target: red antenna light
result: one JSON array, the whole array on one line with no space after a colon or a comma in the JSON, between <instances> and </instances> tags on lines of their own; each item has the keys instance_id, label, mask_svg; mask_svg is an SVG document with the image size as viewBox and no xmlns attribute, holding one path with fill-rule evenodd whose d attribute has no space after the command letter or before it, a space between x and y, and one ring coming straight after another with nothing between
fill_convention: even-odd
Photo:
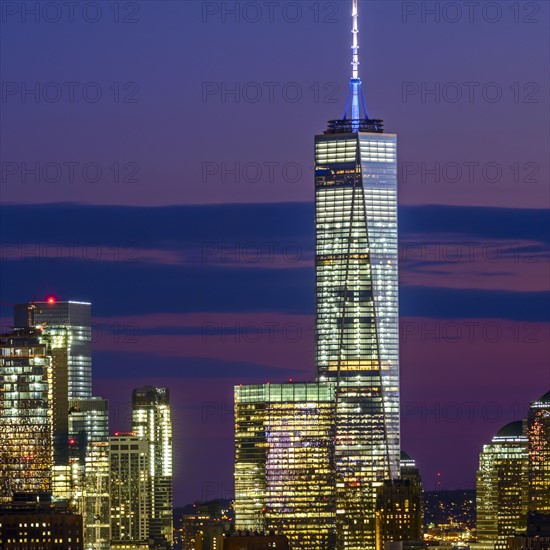
<instances>
[{"instance_id":1,"label":"red antenna light","mask_svg":"<svg viewBox=\"0 0 550 550\"><path fill-rule=\"evenodd\" d=\"M47 297L47 303L52 304L56 303L57 300L56 299L54 296L51 296Z\"/></svg>"}]
</instances>

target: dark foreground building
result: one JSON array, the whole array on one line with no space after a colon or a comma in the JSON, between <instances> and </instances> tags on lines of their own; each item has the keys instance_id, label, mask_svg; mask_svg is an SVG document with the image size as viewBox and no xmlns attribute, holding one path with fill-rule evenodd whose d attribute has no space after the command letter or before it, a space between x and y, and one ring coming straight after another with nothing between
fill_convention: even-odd
<instances>
[{"instance_id":1,"label":"dark foreground building","mask_svg":"<svg viewBox=\"0 0 550 550\"><path fill-rule=\"evenodd\" d=\"M28 494L30 493L20 494L15 493L13 501L0 507L0 549L7 550L84 550L82 519L81 515L73 513L66 504L52 504L51 495L44 493Z\"/></svg>"},{"instance_id":2,"label":"dark foreground building","mask_svg":"<svg viewBox=\"0 0 550 550\"><path fill-rule=\"evenodd\" d=\"M288 539L282 535L254 533L240 533L238 532L230 536L226 536L223 540L222 550L270 550L274 549L281 550L290 550Z\"/></svg>"},{"instance_id":3,"label":"dark foreground building","mask_svg":"<svg viewBox=\"0 0 550 550\"><path fill-rule=\"evenodd\" d=\"M421 486L408 479L401 479L397 480L386 480L377 493L377 548L384 549L387 542L403 542L420 541L423 537L422 492Z\"/></svg>"},{"instance_id":4,"label":"dark foreground building","mask_svg":"<svg viewBox=\"0 0 550 550\"><path fill-rule=\"evenodd\" d=\"M550 514L543 514L536 512L529 512L527 518L527 531L525 534L516 536L508 539L506 549L509 550L550 550Z\"/></svg>"}]
</instances>

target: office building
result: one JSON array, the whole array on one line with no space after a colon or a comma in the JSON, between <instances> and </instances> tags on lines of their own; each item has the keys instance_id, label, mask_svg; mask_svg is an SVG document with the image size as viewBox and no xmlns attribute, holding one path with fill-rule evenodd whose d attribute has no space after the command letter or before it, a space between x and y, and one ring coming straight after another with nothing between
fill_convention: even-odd
<instances>
[{"instance_id":1,"label":"office building","mask_svg":"<svg viewBox=\"0 0 550 550\"><path fill-rule=\"evenodd\" d=\"M121 547L125 545L149 545L149 508L150 504L149 489L150 485L149 476L149 446L147 441L129 433L116 435L109 438L110 488L111 545Z\"/></svg>"},{"instance_id":2,"label":"office building","mask_svg":"<svg viewBox=\"0 0 550 550\"><path fill-rule=\"evenodd\" d=\"M89 398L92 393L91 332L91 304L86 302L64 301L58 301L52 297L44 301L35 301L14 306L14 327L21 328L43 326L43 334L52 336L52 346L67 348L67 383L68 399Z\"/></svg>"},{"instance_id":3,"label":"office building","mask_svg":"<svg viewBox=\"0 0 550 550\"><path fill-rule=\"evenodd\" d=\"M550 514L550 391L530 405L528 416L528 428L529 476L529 511L544 514Z\"/></svg>"},{"instance_id":4,"label":"office building","mask_svg":"<svg viewBox=\"0 0 550 550\"><path fill-rule=\"evenodd\" d=\"M358 70L358 1L353 0L353 71L346 110L342 119L330 121L325 133L315 137L316 308L316 359L319 379L335 381L336 387L336 436L335 455L338 547L350 550L369 550L375 548L375 516L376 492L385 480L399 478L399 368L397 194L397 164L396 135L384 133L382 120L370 119L366 111Z\"/></svg>"},{"instance_id":5,"label":"office building","mask_svg":"<svg viewBox=\"0 0 550 550\"><path fill-rule=\"evenodd\" d=\"M196 514L185 515L182 517L181 530L182 550L219 550L222 548L224 535L230 532L233 526L233 521L227 517L213 517L209 514L204 512L200 512Z\"/></svg>"},{"instance_id":6,"label":"office building","mask_svg":"<svg viewBox=\"0 0 550 550\"><path fill-rule=\"evenodd\" d=\"M82 511L84 523L84 538L86 550L109 550L111 536L110 513L110 476L109 445L108 441L95 441L88 444L85 460L85 474L83 482Z\"/></svg>"},{"instance_id":7,"label":"office building","mask_svg":"<svg viewBox=\"0 0 550 550\"><path fill-rule=\"evenodd\" d=\"M417 483L409 479L396 479L392 480L386 480L377 492L376 524L377 528L377 546L378 550L384 550L389 542L417 542L423 540L422 488Z\"/></svg>"},{"instance_id":8,"label":"office building","mask_svg":"<svg viewBox=\"0 0 550 550\"><path fill-rule=\"evenodd\" d=\"M52 364L46 345L40 342L40 332L32 329L15 331L0 337L0 502L9 502L14 492L50 492L52 483L53 445Z\"/></svg>"},{"instance_id":9,"label":"office building","mask_svg":"<svg viewBox=\"0 0 550 550\"><path fill-rule=\"evenodd\" d=\"M415 460L409 456L405 451L401 451L400 456L400 475L401 479L407 479L416 484L422 489L422 481L419 469L417 465Z\"/></svg>"},{"instance_id":10,"label":"office building","mask_svg":"<svg viewBox=\"0 0 550 550\"><path fill-rule=\"evenodd\" d=\"M528 478L528 439L526 435L525 422L517 421L506 425L495 435L490 444L484 445L479 461L479 469L477 473L477 527L478 549L483 550L505 550L508 538L526 531L528 506L528 488L526 482Z\"/></svg>"},{"instance_id":11,"label":"office building","mask_svg":"<svg viewBox=\"0 0 550 550\"><path fill-rule=\"evenodd\" d=\"M550 549L550 514L544 514L537 512L529 512L527 518L527 530L525 534L515 536L508 539L507 542L506 550L546 550Z\"/></svg>"},{"instance_id":12,"label":"office building","mask_svg":"<svg viewBox=\"0 0 550 550\"><path fill-rule=\"evenodd\" d=\"M376 524L377 528L377 549L382 550L394 543L402 543L407 546L418 544L423 540L423 526L424 522L423 509L423 489L419 470L414 460L402 450L400 456L400 479L385 480L377 492Z\"/></svg>"},{"instance_id":13,"label":"office building","mask_svg":"<svg viewBox=\"0 0 550 550\"><path fill-rule=\"evenodd\" d=\"M286 536L292 548L314 550L331 548L334 543L334 472L333 467L334 421L334 386L329 383L291 383L235 387L235 490L236 494L235 505L236 529L252 531L272 531Z\"/></svg>"},{"instance_id":14,"label":"office building","mask_svg":"<svg viewBox=\"0 0 550 550\"><path fill-rule=\"evenodd\" d=\"M66 503L51 503L51 494L37 493L20 493L14 495L12 502L3 504L0 508L0 547L4 550L84 550L82 532L82 517L71 510Z\"/></svg>"},{"instance_id":15,"label":"office building","mask_svg":"<svg viewBox=\"0 0 550 550\"><path fill-rule=\"evenodd\" d=\"M109 428L108 424L109 420L108 401L99 397L92 397L85 399L75 399L69 401L68 427L69 435L69 439L75 440L74 445L77 445L85 458L86 449L87 445L92 442L107 441L109 434Z\"/></svg>"},{"instance_id":16,"label":"office building","mask_svg":"<svg viewBox=\"0 0 550 550\"><path fill-rule=\"evenodd\" d=\"M150 498L149 511L150 515L149 524L149 536L154 542L155 547L162 548L172 548L173 533L172 472L172 424L168 389L149 386L133 390L132 403L132 429L135 434L148 442L149 450L149 462Z\"/></svg>"},{"instance_id":17,"label":"office building","mask_svg":"<svg viewBox=\"0 0 550 550\"><path fill-rule=\"evenodd\" d=\"M315 136L316 328L316 371L319 384L329 384L333 395L333 442L330 459L334 488L328 500L310 499L309 507L301 513L304 520L322 502L326 542L334 523L336 530L336 548L350 550L374 550L376 546L376 513L377 493L387 480L398 479L400 474L398 267L397 216L397 155L396 134L384 133L382 120L370 118L366 110L359 73L358 40L358 0L352 0L352 72L347 103L342 120L330 120L324 134ZM266 503L274 494L269 487L270 465L261 458L261 446L240 447L241 433L257 430L237 416L236 499L237 528L265 528L272 507ZM293 547L300 543L287 529L299 528L298 514L293 516L295 503L279 518ZM259 398L248 418L260 416L272 408L269 402L262 405ZM258 457L251 460L255 468L246 470L243 448L247 453L258 452ZM286 440L268 442L269 452L275 455L275 444L282 444L281 454L286 452ZM304 464L298 479L305 480L315 472ZM239 401L249 390L236 388L236 404L240 407ZM266 491L257 503L251 494L260 495ZM280 480L285 480L285 472L280 472ZM277 533L277 521L272 521L273 527ZM296 404L291 401L288 405L292 410ZM256 433L261 440L261 428ZM315 544L326 544L318 539Z\"/></svg>"},{"instance_id":18,"label":"office building","mask_svg":"<svg viewBox=\"0 0 550 550\"><path fill-rule=\"evenodd\" d=\"M108 436L108 405L105 400L92 396L91 329L91 306L88 302L58 301L52 297L44 301L35 301L14 306L14 325L21 328L37 330L40 341L46 345L52 366L52 420L53 460L51 489L55 497L69 500L72 507L83 513L83 492L87 446L94 441L106 441Z\"/></svg>"},{"instance_id":19,"label":"office building","mask_svg":"<svg viewBox=\"0 0 550 550\"><path fill-rule=\"evenodd\" d=\"M273 533L237 533L225 536L223 540L222 550L269 550L273 549L280 550L289 550L293 547L289 544L289 540L283 535L277 535Z\"/></svg>"},{"instance_id":20,"label":"office building","mask_svg":"<svg viewBox=\"0 0 550 550\"><path fill-rule=\"evenodd\" d=\"M69 430L68 421L69 401L73 399L91 397L92 384L91 377L91 305L87 303L68 301L58 301L52 297L44 301L35 301L14 306L14 327L19 328L41 328L41 340L47 344L49 352L52 357L52 367L54 375L53 388L53 428L55 473L53 490L56 495L63 496L71 489L65 485L65 480L73 475L69 471Z\"/></svg>"}]
</instances>

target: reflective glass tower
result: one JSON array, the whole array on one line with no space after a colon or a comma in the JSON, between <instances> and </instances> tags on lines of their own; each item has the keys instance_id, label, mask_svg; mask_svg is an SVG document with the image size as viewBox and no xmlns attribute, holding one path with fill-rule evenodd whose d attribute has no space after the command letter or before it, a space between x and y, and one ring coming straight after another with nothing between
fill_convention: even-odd
<instances>
[{"instance_id":1,"label":"reflective glass tower","mask_svg":"<svg viewBox=\"0 0 550 550\"><path fill-rule=\"evenodd\" d=\"M273 396L279 392L277 385L236 388L236 501L237 528L257 529L269 527L287 534L304 522L310 526L319 501L326 507L326 527L334 526L335 538L325 540L329 548L352 550L376 550L376 491L400 476L397 197L397 165L396 134L384 133L382 120L368 118L358 68L358 0L352 0L352 71L348 99L343 118L329 121L326 131L315 137L316 323L316 383L303 385L330 388L332 403L329 453L323 457L291 455L289 448L305 448L312 422L300 418L302 401L289 397L279 411L273 404ZM303 488L305 505L276 495L298 494ZM329 461L332 473L321 484L316 476ZM295 548L324 548L303 542L289 535ZM320 395L310 400L311 409L320 411L323 401ZM301 384L287 384L281 392L289 395ZM331 486L328 501L318 491ZM294 421L297 426L285 436L281 430L289 430ZM275 510L281 510L279 525L275 519ZM328 421L319 413L318 423Z\"/></svg>"},{"instance_id":2,"label":"reflective glass tower","mask_svg":"<svg viewBox=\"0 0 550 550\"><path fill-rule=\"evenodd\" d=\"M14 306L14 327L21 328L44 326L43 334L51 338L52 348L64 348L67 352L67 383L68 399L89 398L92 394L91 339L91 303L68 301L63 302L50 299L46 301L31 302L26 304L19 304Z\"/></svg>"},{"instance_id":3,"label":"reflective glass tower","mask_svg":"<svg viewBox=\"0 0 550 550\"><path fill-rule=\"evenodd\" d=\"M319 379L335 382L336 426L335 446L337 547L360 550L374 549L376 542L376 490L385 480L399 477L399 386L397 176L396 135L384 133L382 120L368 118L358 73L358 1L353 0L353 40L352 77L346 110L342 119L330 121L325 132L315 138L316 307L316 352L317 368Z\"/></svg>"}]
</instances>

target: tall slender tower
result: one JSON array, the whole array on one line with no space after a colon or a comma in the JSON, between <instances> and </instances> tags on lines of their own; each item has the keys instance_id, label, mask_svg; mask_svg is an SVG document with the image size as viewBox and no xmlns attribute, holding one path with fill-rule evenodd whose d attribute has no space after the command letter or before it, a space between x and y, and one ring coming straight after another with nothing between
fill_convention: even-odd
<instances>
[{"instance_id":1,"label":"tall slender tower","mask_svg":"<svg viewBox=\"0 0 550 550\"><path fill-rule=\"evenodd\" d=\"M153 540L155 549L168 549L172 547L173 529L172 462L172 428L168 389L148 386L133 390L132 403L133 407L132 418L133 433L147 441L149 448L149 480L150 484L149 493L150 497L149 512L149 538Z\"/></svg>"},{"instance_id":2,"label":"tall slender tower","mask_svg":"<svg viewBox=\"0 0 550 550\"><path fill-rule=\"evenodd\" d=\"M272 386L235 387L235 447L236 523L238 528L274 529L288 535L293 547L311 550L376 550L376 491L400 476L399 406L397 187L396 135L384 133L382 121L368 117L359 76L358 0L352 0L352 75L343 119L329 121L325 134L315 136L316 313L316 383L300 385L312 389L303 400L297 383L285 384L281 391ZM316 525L315 538L307 529ZM330 395L330 407L325 401Z\"/></svg>"},{"instance_id":3,"label":"tall slender tower","mask_svg":"<svg viewBox=\"0 0 550 550\"><path fill-rule=\"evenodd\" d=\"M376 490L385 480L399 477L399 382L397 188L396 135L384 133L382 120L368 118L358 70L358 0L352 0L352 76L343 119L329 121L327 131L315 138L316 265L316 360L319 379L335 381L336 434L335 443L337 548L350 550L372 550L376 543Z\"/></svg>"}]
</instances>

